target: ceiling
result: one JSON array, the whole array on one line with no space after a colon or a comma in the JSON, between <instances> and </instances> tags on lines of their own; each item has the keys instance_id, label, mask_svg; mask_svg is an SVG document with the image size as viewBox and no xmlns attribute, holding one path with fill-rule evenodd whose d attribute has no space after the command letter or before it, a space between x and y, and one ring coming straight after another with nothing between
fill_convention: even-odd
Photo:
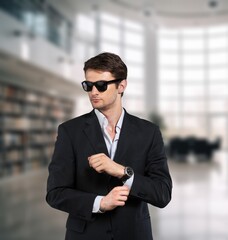
<instances>
[{"instance_id":1,"label":"ceiling","mask_svg":"<svg viewBox=\"0 0 228 240\"><path fill-rule=\"evenodd\" d=\"M26 61L24 61L16 57L4 52L1 49L0 54L0 78L1 82L5 82L8 84L10 83L14 85L20 86L54 95L58 94L60 96L67 98L75 97L76 94L81 94L81 90L78 84L72 82L57 75L40 68Z\"/></svg>"},{"instance_id":2,"label":"ceiling","mask_svg":"<svg viewBox=\"0 0 228 240\"><path fill-rule=\"evenodd\" d=\"M223 12L228 10L228 1L226 0L138 0L140 1L134 0L109 0L112 2L123 6L124 5L127 7L131 7L137 10L145 10L149 9L154 10L157 14L166 15L174 15L172 16L178 15L187 16L185 15L191 16L211 14L213 12Z\"/></svg>"},{"instance_id":3,"label":"ceiling","mask_svg":"<svg viewBox=\"0 0 228 240\"><path fill-rule=\"evenodd\" d=\"M78 11L86 5L91 7L95 7L100 9L104 9L110 11L123 15L127 14L131 17L136 18L144 18L154 21L158 24L175 25L193 25L206 24L221 23L228 22L228 0L86 0L82 1L78 0L67 0L68 3Z\"/></svg>"}]
</instances>

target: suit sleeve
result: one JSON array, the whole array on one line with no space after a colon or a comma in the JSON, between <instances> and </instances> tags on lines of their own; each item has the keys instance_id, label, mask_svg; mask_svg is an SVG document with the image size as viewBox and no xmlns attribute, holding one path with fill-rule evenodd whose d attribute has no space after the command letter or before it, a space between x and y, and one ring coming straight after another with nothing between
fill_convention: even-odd
<instances>
[{"instance_id":1,"label":"suit sleeve","mask_svg":"<svg viewBox=\"0 0 228 240\"><path fill-rule=\"evenodd\" d=\"M134 181L131 190L131 196L141 199L141 200L161 208L165 207L170 201L171 199L172 185L172 181L169 172L163 141L159 128L156 126L154 133L153 131L153 136L147 156L144 174L138 174L136 170L134 176Z\"/></svg>"},{"instance_id":2,"label":"suit sleeve","mask_svg":"<svg viewBox=\"0 0 228 240\"><path fill-rule=\"evenodd\" d=\"M92 211L93 205L96 195L77 190L76 187L76 161L73 149L72 142L63 125L60 125L58 129L58 134L52 159L49 165L49 175L47 183L47 191L46 200L49 205L54 208L64 211L81 219L88 220L92 220Z\"/></svg>"}]
</instances>

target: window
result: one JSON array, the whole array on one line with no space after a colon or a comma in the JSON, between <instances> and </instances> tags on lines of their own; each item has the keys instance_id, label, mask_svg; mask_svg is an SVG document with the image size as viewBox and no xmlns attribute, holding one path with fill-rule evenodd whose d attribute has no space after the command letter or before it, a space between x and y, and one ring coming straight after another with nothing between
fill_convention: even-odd
<instances>
[{"instance_id":1,"label":"window","mask_svg":"<svg viewBox=\"0 0 228 240\"><path fill-rule=\"evenodd\" d=\"M172 66L178 66L179 62L179 56L178 54L170 53L163 53L159 58L159 62L161 65Z\"/></svg>"},{"instance_id":2,"label":"window","mask_svg":"<svg viewBox=\"0 0 228 240\"><path fill-rule=\"evenodd\" d=\"M183 46L183 50L192 51L196 51L200 50L202 51L204 49L205 45L204 39L202 38L192 38L184 37L182 41Z\"/></svg>"},{"instance_id":3,"label":"window","mask_svg":"<svg viewBox=\"0 0 228 240\"><path fill-rule=\"evenodd\" d=\"M111 25L104 23L102 23L101 26L101 39L104 40L114 42L120 42L121 37L120 28L116 26Z\"/></svg>"},{"instance_id":4,"label":"window","mask_svg":"<svg viewBox=\"0 0 228 240\"><path fill-rule=\"evenodd\" d=\"M179 40L180 39L171 37L169 38L162 38L159 43L159 47L161 50L174 51L174 50L176 51L178 50L180 46L179 44Z\"/></svg>"},{"instance_id":5,"label":"window","mask_svg":"<svg viewBox=\"0 0 228 240\"><path fill-rule=\"evenodd\" d=\"M127 62L143 63L144 61L144 55L141 49L135 49L126 47L124 53L125 51L125 58Z\"/></svg>"},{"instance_id":6,"label":"window","mask_svg":"<svg viewBox=\"0 0 228 240\"><path fill-rule=\"evenodd\" d=\"M82 38L88 38L88 36L91 40L91 38L95 38L96 32L95 22L94 18L91 17L87 15L83 14L78 14L76 18L76 22L77 30L78 35Z\"/></svg>"},{"instance_id":7,"label":"window","mask_svg":"<svg viewBox=\"0 0 228 240\"><path fill-rule=\"evenodd\" d=\"M165 98L166 97L178 97L179 91L179 85L177 84L161 84L159 90L159 94L160 96Z\"/></svg>"},{"instance_id":8,"label":"window","mask_svg":"<svg viewBox=\"0 0 228 240\"><path fill-rule=\"evenodd\" d=\"M197 54L191 53L186 53L183 57L183 65L186 66L200 67L205 65L205 58L204 54L200 53L195 53Z\"/></svg>"},{"instance_id":9,"label":"window","mask_svg":"<svg viewBox=\"0 0 228 240\"><path fill-rule=\"evenodd\" d=\"M208 47L212 50L222 49L227 48L228 44L228 40L226 36L223 35L221 36L210 37L208 40Z\"/></svg>"},{"instance_id":10,"label":"window","mask_svg":"<svg viewBox=\"0 0 228 240\"><path fill-rule=\"evenodd\" d=\"M142 47L143 45L143 35L141 33L133 32L129 30L125 32L125 43L127 46L131 46Z\"/></svg>"},{"instance_id":11,"label":"window","mask_svg":"<svg viewBox=\"0 0 228 240\"><path fill-rule=\"evenodd\" d=\"M200 113L205 112L206 108L205 103L206 105L205 101L201 100L197 100L193 101L194 100L185 100L183 103L183 112L186 113Z\"/></svg>"},{"instance_id":12,"label":"window","mask_svg":"<svg viewBox=\"0 0 228 240\"><path fill-rule=\"evenodd\" d=\"M226 113L227 115L228 111L228 107L227 109L228 103L228 99L211 99L209 103L209 109L210 113L214 113L212 114L219 113L224 113L222 114Z\"/></svg>"},{"instance_id":13,"label":"window","mask_svg":"<svg viewBox=\"0 0 228 240\"><path fill-rule=\"evenodd\" d=\"M211 66L208 70L208 74L209 80L215 81L222 80L227 80L228 78L228 71L226 67L227 66Z\"/></svg>"},{"instance_id":14,"label":"window","mask_svg":"<svg viewBox=\"0 0 228 240\"><path fill-rule=\"evenodd\" d=\"M116 54L121 55L121 46L120 48L119 44L111 43L104 41L102 41L100 45L101 49L108 52L112 52Z\"/></svg>"},{"instance_id":15,"label":"window","mask_svg":"<svg viewBox=\"0 0 228 240\"><path fill-rule=\"evenodd\" d=\"M25 24L32 33L36 34L45 38L53 44L63 49L67 52L70 52L72 48L73 28L71 22L56 9L49 4L44 0L36 0L32 1L26 0L21 1L13 0L0 0L0 8L10 14L18 20Z\"/></svg>"},{"instance_id":16,"label":"window","mask_svg":"<svg viewBox=\"0 0 228 240\"><path fill-rule=\"evenodd\" d=\"M159 79L159 109L169 127L168 132L172 133L173 127L170 122L175 124L176 133L174 130L173 134L187 135L192 134L201 135L210 137L210 132L213 130L208 122L212 121L216 113L227 119L228 105L228 37L228 26L217 26L201 28L171 29L161 28L158 33L159 50L159 61L158 65ZM228 139L228 133L221 135L222 139ZM227 142L224 147L228 148Z\"/></svg>"},{"instance_id":17,"label":"window","mask_svg":"<svg viewBox=\"0 0 228 240\"><path fill-rule=\"evenodd\" d=\"M208 58L209 65L215 66L218 65L224 65L228 64L228 56L227 52L222 52L224 51L220 52L220 51L218 52L210 52L209 55L209 60Z\"/></svg>"},{"instance_id":18,"label":"window","mask_svg":"<svg viewBox=\"0 0 228 240\"><path fill-rule=\"evenodd\" d=\"M159 78L161 82L164 81L174 81L174 82L178 81L179 77L179 68L170 68L160 67L159 72Z\"/></svg>"},{"instance_id":19,"label":"window","mask_svg":"<svg viewBox=\"0 0 228 240\"><path fill-rule=\"evenodd\" d=\"M182 81L189 82L187 81L194 82L203 82L205 78L205 69L201 68L191 68L185 67L187 68L183 68L182 73L182 77L183 77Z\"/></svg>"}]
</instances>

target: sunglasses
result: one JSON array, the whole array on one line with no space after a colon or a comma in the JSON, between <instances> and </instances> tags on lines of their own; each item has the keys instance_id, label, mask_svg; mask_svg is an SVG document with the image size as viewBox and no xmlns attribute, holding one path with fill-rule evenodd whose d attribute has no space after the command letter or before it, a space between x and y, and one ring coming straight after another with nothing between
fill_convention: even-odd
<instances>
[{"instance_id":1,"label":"sunglasses","mask_svg":"<svg viewBox=\"0 0 228 240\"><path fill-rule=\"evenodd\" d=\"M95 81L97 82L84 81L81 83L83 88L86 92L88 92L92 91L93 86L95 86L99 92L103 92L107 90L107 86L110 84L116 83L121 81L124 79L115 79L113 80L107 81L103 80Z\"/></svg>"}]
</instances>

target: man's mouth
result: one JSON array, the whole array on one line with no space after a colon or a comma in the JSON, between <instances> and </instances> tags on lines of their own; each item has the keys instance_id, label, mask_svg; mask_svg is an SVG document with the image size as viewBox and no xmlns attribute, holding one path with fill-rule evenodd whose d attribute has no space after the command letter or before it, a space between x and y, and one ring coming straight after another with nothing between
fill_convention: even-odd
<instances>
[{"instance_id":1,"label":"man's mouth","mask_svg":"<svg viewBox=\"0 0 228 240\"><path fill-rule=\"evenodd\" d=\"M92 98L91 101L97 103L95 102L99 102L101 100L97 98Z\"/></svg>"}]
</instances>

